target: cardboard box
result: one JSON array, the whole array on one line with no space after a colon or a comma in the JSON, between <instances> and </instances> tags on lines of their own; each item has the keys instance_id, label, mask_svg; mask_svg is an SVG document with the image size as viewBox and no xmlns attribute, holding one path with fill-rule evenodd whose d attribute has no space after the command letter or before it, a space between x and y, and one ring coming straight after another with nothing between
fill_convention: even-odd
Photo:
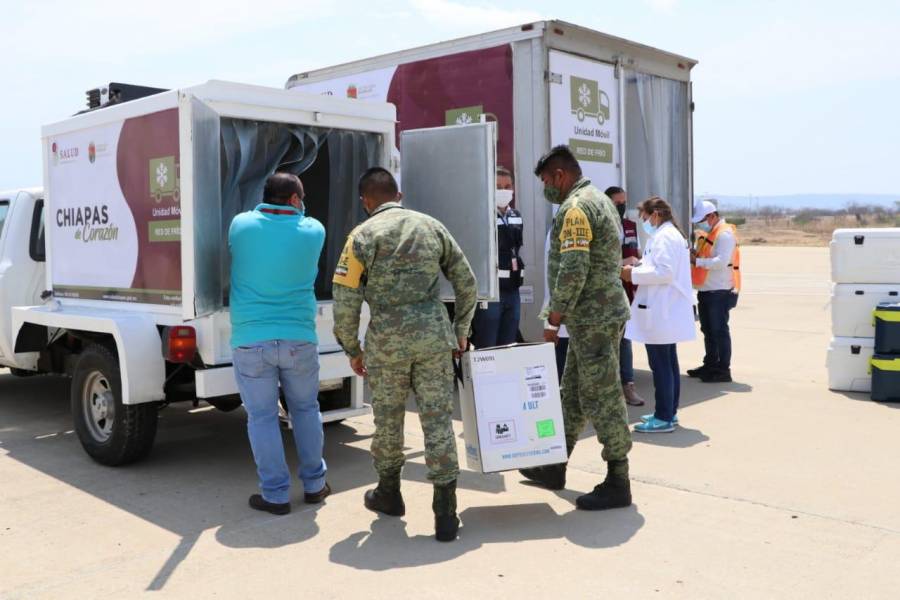
<instances>
[{"instance_id":1,"label":"cardboard box","mask_svg":"<svg viewBox=\"0 0 900 600\"><path fill-rule=\"evenodd\" d=\"M514 345L467 352L462 357L462 385L460 391L467 464L469 468L488 473L566 462L567 454L554 346L548 343Z\"/></svg>"}]
</instances>

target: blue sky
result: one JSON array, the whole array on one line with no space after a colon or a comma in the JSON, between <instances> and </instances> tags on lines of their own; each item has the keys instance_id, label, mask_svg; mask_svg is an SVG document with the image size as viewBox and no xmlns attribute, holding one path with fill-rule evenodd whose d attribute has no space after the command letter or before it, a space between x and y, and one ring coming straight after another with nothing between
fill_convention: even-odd
<instances>
[{"instance_id":1,"label":"blue sky","mask_svg":"<svg viewBox=\"0 0 900 600\"><path fill-rule=\"evenodd\" d=\"M640 0L613 2L571 0L556 4L529 1L405 0L381 4L358 1L255 0L251 2L171 0L111 3L99 0L0 1L5 31L0 36L0 124L0 189L40 184L40 124L58 120L83 108L85 90L105 82L118 81L174 88L216 78L281 87L292 73L546 18L562 19L698 59L701 64L694 70L695 124L695 191L701 193L772 195L798 193L900 193L900 0L715 2L704 0Z\"/></svg>"}]
</instances>

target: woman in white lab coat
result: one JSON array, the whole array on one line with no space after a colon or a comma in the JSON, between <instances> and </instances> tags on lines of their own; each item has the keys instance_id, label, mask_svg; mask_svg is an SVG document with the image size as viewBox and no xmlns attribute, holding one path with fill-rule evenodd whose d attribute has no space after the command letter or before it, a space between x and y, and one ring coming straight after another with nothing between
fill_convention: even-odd
<instances>
[{"instance_id":1,"label":"woman in white lab coat","mask_svg":"<svg viewBox=\"0 0 900 600\"><path fill-rule=\"evenodd\" d=\"M645 344L654 383L656 404L654 413L642 417L642 422L635 427L635 431L646 433L671 432L678 421L677 415L680 392L680 374L676 348L678 342L694 340L695 336L689 245L673 218L671 206L662 198L653 197L640 204L639 209L643 228L650 238L640 264L622 267L622 278L638 286L631 308L631 318L626 325L625 338Z\"/></svg>"}]
</instances>

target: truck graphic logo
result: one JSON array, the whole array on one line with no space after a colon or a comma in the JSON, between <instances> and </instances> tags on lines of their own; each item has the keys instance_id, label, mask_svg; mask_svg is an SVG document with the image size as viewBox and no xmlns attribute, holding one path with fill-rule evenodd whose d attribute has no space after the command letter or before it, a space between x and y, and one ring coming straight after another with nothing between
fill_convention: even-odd
<instances>
[{"instance_id":1,"label":"truck graphic logo","mask_svg":"<svg viewBox=\"0 0 900 600\"><path fill-rule=\"evenodd\" d=\"M156 203L160 203L164 198L170 198L176 202L180 200L179 185L180 181L178 175L174 156L166 156L168 157L155 158L149 160L149 186L150 196L154 199Z\"/></svg>"},{"instance_id":2,"label":"truck graphic logo","mask_svg":"<svg viewBox=\"0 0 900 600\"><path fill-rule=\"evenodd\" d=\"M505 420L507 421L490 422L489 425L491 436L491 444L502 444L514 442L517 440L516 433L515 422L511 420Z\"/></svg>"},{"instance_id":3,"label":"truck graphic logo","mask_svg":"<svg viewBox=\"0 0 900 600\"><path fill-rule=\"evenodd\" d=\"M610 101L608 95L600 89L597 81L571 76L570 81L571 103L571 111L581 123L587 117L596 118L599 124L603 125L610 117Z\"/></svg>"}]
</instances>

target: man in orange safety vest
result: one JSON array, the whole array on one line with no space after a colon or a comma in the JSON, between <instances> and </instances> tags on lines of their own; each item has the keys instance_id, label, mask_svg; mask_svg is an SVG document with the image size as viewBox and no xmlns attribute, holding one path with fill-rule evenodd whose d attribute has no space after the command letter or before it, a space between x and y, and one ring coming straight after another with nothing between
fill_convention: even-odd
<instances>
[{"instance_id":1,"label":"man in orange safety vest","mask_svg":"<svg viewBox=\"0 0 900 600\"><path fill-rule=\"evenodd\" d=\"M695 245L691 253L693 286L698 290L698 312L705 345L705 355L702 367L686 371L690 377L698 377L702 382L732 382L731 367L732 344L729 327L729 312L736 306L741 283L739 246L735 226L728 223L719 214L716 205L709 201L703 201L696 208L693 218L695 225Z\"/></svg>"}]
</instances>

